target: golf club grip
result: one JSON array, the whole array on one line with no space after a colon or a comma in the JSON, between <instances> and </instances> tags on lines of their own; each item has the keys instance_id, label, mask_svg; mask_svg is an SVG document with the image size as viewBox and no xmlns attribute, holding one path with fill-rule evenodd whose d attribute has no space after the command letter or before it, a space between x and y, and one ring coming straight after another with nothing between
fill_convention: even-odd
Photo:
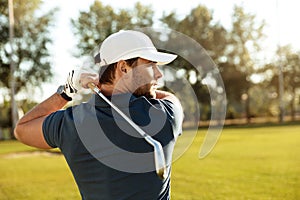
<instances>
[{"instance_id":1,"label":"golf club grip","mask_svg":"<svg viewBox=\"0 0 300 200\"><path fill-rule=\"evenodd\" d=\"M89 83L87 84L89 88L93 91L94 91L94 90L96 87L97 86L93 83Z\"/></svg>"}]
</instances>

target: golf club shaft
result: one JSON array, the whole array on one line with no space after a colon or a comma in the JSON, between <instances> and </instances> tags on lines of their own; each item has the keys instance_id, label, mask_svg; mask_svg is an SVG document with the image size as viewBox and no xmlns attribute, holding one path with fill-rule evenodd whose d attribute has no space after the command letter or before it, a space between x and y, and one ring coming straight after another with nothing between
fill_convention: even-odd
<instances>
[{"instance_id":1,"label":"golf club shaft","mask_svg":"<svg viewBox=\"0 0 300 200\"><path fill-rule=\"evenodd\" d=\"M148 143L154 147L154 154L156 171L159 177L163 179L166 178L166 166L165 159L163 151L163 149L160 143L147 134L137 125L128 117L117 107L103 95L97 86L93 83L88 83L88 87L98 95L107 103L122 117L145 139Z\"/></svg>"}]
</instances>

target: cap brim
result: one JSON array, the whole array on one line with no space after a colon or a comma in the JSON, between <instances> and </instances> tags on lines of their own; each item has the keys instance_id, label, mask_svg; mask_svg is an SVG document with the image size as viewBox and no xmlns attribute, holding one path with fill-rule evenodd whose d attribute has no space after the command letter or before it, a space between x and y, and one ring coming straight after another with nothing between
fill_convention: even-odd
<instances>
[{"instance_id":1,"label":"cap brim","mask_svg":"<svg viewBox=\"0 0 300 200\"><path fill-rule=\"evenodd\" d=\"M141 58L149 60L157 63L157 65L165 65L171 62L176 59L177 55L166 53L159 52L155 51L156 52L148 52L144 54L140 54L140 56Z\"/></svg>"},{"instance_id":2,"label":"cap brim","mask_svg":"<svg viewBox=\"0 0 300 200\"><path fill-rule=\"evenodd\" d=\"M128 58L125 57L121 59L127 59L135 57L138 57L158 63L156 64L159 65L165 65L171 62L176 59L177 55L167 53L159 52L155 51L151 52L148 51L148 52L137 54L139 55L127 55ZM100 53L98 53L98 54L94 56L94 60L95 64L101 63ZM116 60L118 60L117 58Z\"/></svg>"}]
</instances>

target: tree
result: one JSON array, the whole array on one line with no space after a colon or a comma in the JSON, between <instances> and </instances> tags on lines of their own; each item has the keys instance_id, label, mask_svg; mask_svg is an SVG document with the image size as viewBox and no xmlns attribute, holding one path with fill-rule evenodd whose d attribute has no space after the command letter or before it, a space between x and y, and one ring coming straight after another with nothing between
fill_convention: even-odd
<instances>
[{"instance_id":1,"label":"tree","mask_svg":"<svg viewBox=\"0 0 300 200\"><path fill-rule=\"evenodd\" d=\"M225 87L228 101L228 107L227 118L233 119L235 118L239 118L241 117L241 113L243 113L243 106L244 104L246 108L249 108L249 101L248 96L245 92L247 87L249 87L248 84L246 75L237 69L236 66L229 62L219 63L219 70L220 70ZM241 98L243 96L243 100L241 103Z\"/></svg>"},{"instance_id":2,"label":"tree","mask_svg":"<svg viewBox=\"0 0 300 200\"><path fill-rule=\"evenodd\" d=\"M285 60L283 76L284 76L284 82L286 89L286 90L289 94L288 101L289 101L289 105L292 118L292 120L295 120L296 114L296 109L295 107L297 103L296 100L297 91L300 87L300 57L299 53L287 52L286 57L285 55L286 60Z\"/></svg>"},{"instance_id":3,"label":"tree","mask_svg":"<svg viewBox=\"0 0 300 200\"><path fill-rule=\"evenodd\" d=\"M300 57L299 52L294 52L289 44L285 46L278 47L277 51L278 59L265 67L265 71L269 70L272 71L272 78L269 83L275 90L278 95L279 91L279 81L278 76L280 67L282 67L283 79L283 85L284 89L283 100L290 109L290 113L292 117L292 120L295 120L297 101L296 103L298 93L297 92L300 87ZM273 66L271 68L267 66Z\"/></svg>"},{"instance_id":4,"label":"tree","mask_svg":"<svg viewBox=\"0 0 300 200\"><path fill-rule=\"evenodd\" d=\"M214 65L208 57L208 54L216 64L220 64L226 45L226 37L227 31L220 24L213 21L212 12L202 5L198 5L187 15L181 20L177 17L175 11L161 17L161 21L167 25L168 27L186 35L202 46L202 49L197 48L193 49L193 45L186 44L186 41L173 39L168 43L169 47L165 49L175 49L176 47L181 47L182 51L179 58L173 64L176 69L184 69L186 73L185 74L187 80L191 80L194 79L191 84L202 108L210 107L211 102L210 95L212 95L211 91L213 90L216 95L219 85L217 85L212 87L208 85L203 84L208 77L216 80L215 73L217 73ZM203 109L201 115L202 119L208 119L211 113L211 109ZM182 56L189 59L185 60ZM192 65L190 61L194 61ZM197 70L194 68L197 67ZM172 35L168 37L172 37Z\"/></svg>"},{"instance_id":5,"label":"tree","mask_svg":"<svg viewBox=\"0 0 300 200\"><path fill-rule=\"evenodd\" d=\"M42 82L50 80L52 76L50 59L50 55L48 49L49 45L52 41L49 35L49 28L53 23L53 16L57 10L55 9L51 10L45 14L42 14L38 12L42 3L41 0L24 1L22 0L14 0L14 16L15 20L13 48L14 52L13 59L16 67L14 76L16 81L16 94L23 90L25 92L27 88L40 86ZM9 95L10 59L9 59L11 51L9 44L9 31L8 8L8 0L0 0L0 29L1 33L0 38L0 87L4 94L3 99L10 99ZM0 118L7 118L7 116L1 115Z\"/></svg>"},{"instance_id":6,"label":"tree","mask_svg":"<svg viewBox=\"0 0 300 200\"><path fill-rule=\"evenodd\" d=\"M150 6L143 6L142 4L138 3L135 4L133 9L126 9L114 10L111 6L107 5L103 5L99 0L95 0L87 12L82 11L77 19L72 19L71 23L73 27L73 32L77 37L78 43L77 41L78 52L75 52L75 55L79 57L88 55L108 36L113 33L123 29L131 29L137 27L143 27L152 26L153 22L152 17L153 19L154 12Z\"/></svg>"},{"instance_id":7,"label":"tree","mask_svg":"<svg viewBox=\"0 0 300 200\"><path fill-rule=\"evenodd\" d=\"M255 72L255 67L258 67L254 58L258 55L258 53L261 49L260 43L264 37L263 30L265 25L264 21L258 22L254 14L250 14L245 12L243 7L235 6L232 18L232 26L231 30L228 35L228 43L225 51L226 63L220 71L227 72L228 78L228 85L226 79L224 80L226 88L235 87L234 91L230 92L235 94L229 94L230 96L234 95L233 98L229 100L229 104L236 103L239 97L241 102L242 101L241 97L244 96L245 106L245 110L246 116L249 122L252 115L250 105L251 98L255 98L256 97L250 96L249 91L253 84L250 79L251 75ZM234 76L234 83L231 83L230 76ZM224 69L227 68L232 68L230 69ZM224 77L226 75L223 73Z\"/></svg>"},{"instance_id":8,"label":"tree","mask_svg":"<svg viewBox=\"0 0 300 200\"><path fill-rule=\"evenodd\" d=\"M222 76L227 95L228 102L228 106L233 113L228 113L228 117L236 117L231 114L241 112L241 106L245 104L246 115L249 120L253 113L250 113L250 96L249 91L252 85L250 77L254 71L255 65L254 57L260 49L260 43L263 38L263 32L264 22L257 22L255 15L245 13L244 8L237 6L235 6L232 19L232 28L227 30L217 22L213 22L212 12L210 11L204 6L200 5L191 10L190 14L179 21L174 12L164 16L161 20L169 26L169 27L185 34L196 40L200 44L201 44L216 64ZM199 99L203 99L203 96L208 96L208 91L202 90L200 89L204 87L202 83L205 78L212 73L205 65L202 65L203 70L200 74L197 73L198 80L194 85L194 89ZM189 76L189 71L193 70L193 67L179 60L177 67L184 67L187 71L187 76ZM244 101L240 98L244 96ZM179 44L181 41L177 41Z\"/></svg>"},{"instance_id":9,"label":"tree","mask_svg":"<svg viewBox=\"0 0 300 200\"><path fill-rule=\"evenodd\" d=\"M7 128L11 127L12 122L12 118L10 117L6 117L11 115L11 111L10 106L11 106L9 101L4 101L2 105L0 105L0 126L1 124L0 128Z\"/></svg>"}]
</instances>

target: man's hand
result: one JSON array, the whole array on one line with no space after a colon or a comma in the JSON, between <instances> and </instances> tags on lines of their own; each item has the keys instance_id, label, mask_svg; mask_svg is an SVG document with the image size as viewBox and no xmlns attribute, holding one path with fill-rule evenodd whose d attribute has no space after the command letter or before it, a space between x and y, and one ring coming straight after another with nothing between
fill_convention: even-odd
<instances>
[{"instance_id":1,"label":"man's hand","mask_svg":"<svg viewBox=\"0 0 300 200\"><path fill-rule=\"evenodd\" d=\"M69 72L66 83L65 82L65 87L64 89L67 96L72 97L75 95L80 88L80 86L78 78L78 72L80 71L77 71L73 70Z\"/></svg>"},{"instance_id":2,"label":"man's hand","mask_svg":"<svg viewBox=\"0 0 300 200\"><path fill-rule=\"evenodd\" d=\"M88 83L93 83L96 85L100 84L99 83L99 75L95 73L93 73L83 70L71 70L73 71L69 72L67 80L65 84L65 93L70 97L72 97L82 88L88 89Z\"/></svg>"},{"instance_id":3,"label":"man's hand","mask_svg":"<svg viewBox=\"0 0 300 200\"><path fill-rule=\"evenodd\" d=\"M98 85L99 83L99 75L94 73L90 73L84 72L86 73L82 73L80 74L80 78L79 82L81 86L82 87L86 89L90 88L88 87L88 83L95 83L93 84Z\"/></svg>"}]
</instances>

